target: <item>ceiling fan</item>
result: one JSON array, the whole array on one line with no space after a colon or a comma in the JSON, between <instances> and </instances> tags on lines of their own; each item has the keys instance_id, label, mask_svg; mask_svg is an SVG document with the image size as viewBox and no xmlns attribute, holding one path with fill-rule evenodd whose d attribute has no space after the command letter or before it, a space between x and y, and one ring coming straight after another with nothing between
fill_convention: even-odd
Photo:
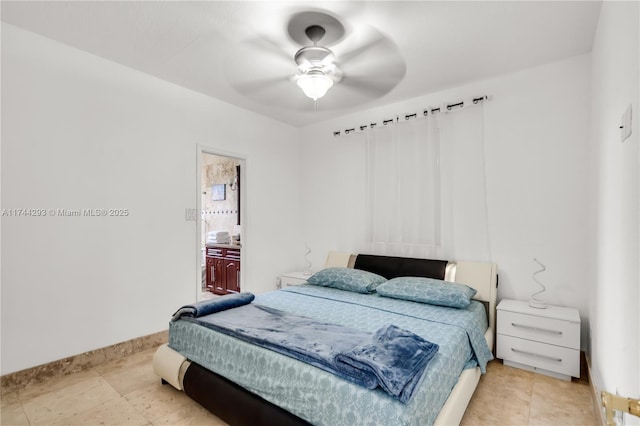
<instances>
[{"instance_id":1,"label":"ceiling fan","mask_svg":"<svg viewBox=\"0 0 640 426\"><path fill-rule=\"evenodd\" d=\"M305 95L315 101L323 97L326 93L341 77L340 71L335 64L335 56L331 50L317 44L324 36L326 31L321 25L311 25L305 29L305 33L313 45L303 47L296 52L294 59L298 66L299 73L295 77L297 84L303 91Z\"/></svg>"},{"instance_id":2,"label":"ceiling fan","mask_svg":"<svg viewBox=\"0 0 640 426\"><path fill-rule=\"evenodd\" d=\"M264 34L240 43L226 62L226 73L230 84L236 91L256 101L274 107L307 111L342 108L364 103L382 96L394 88L404 78L406 66L397 46L388 38L375 29L365 24L351 25L348 30L338 19L327 13L319 11L306 11L293 14L288 21L287 30L280 33Z\"/></svg>"}]
</instances>

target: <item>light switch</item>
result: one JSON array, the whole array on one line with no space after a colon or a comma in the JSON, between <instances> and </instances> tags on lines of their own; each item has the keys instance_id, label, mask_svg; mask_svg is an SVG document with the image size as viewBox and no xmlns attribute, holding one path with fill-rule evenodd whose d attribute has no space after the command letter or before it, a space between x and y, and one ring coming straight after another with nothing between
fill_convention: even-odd
<instances>
[{"instance_id":1,"label":"light switch","mask_svg":"<svg viewBox=\"0 0 640 426\"><path fill-rule=\"evenodd\" d=\"M185 220L188 221L196 221L196 209L190 208L186 208L185 211Z\"/></svg>"},{"instance_id":2,"label":"light switch","mask_svg":"<svg viewBox=\"0 0 640 426\"><path fill-rule=\"evenodd\" d=\"M632 105L630 104L623 114L620 127L621 131L621 141L623 142L631 135L632 131Z\"/></svg>"}]
</instances>

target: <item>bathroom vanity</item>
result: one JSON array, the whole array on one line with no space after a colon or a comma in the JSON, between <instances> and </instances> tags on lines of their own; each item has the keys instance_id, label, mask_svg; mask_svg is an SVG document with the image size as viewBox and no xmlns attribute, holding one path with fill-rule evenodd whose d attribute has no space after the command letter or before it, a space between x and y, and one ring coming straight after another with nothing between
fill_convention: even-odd
<instances>
[{"instance_id":1,"label":"bathroom vanity","mask_svg":"<svg viewBox=\"0 0 640 426\"><path fill-rule=\"evenodd\" d=\"M241 249L239 245L231 244L220 244L206 247L206 285L207 289L215 294L222 295L240 292L240 261Z\"/></svg>"}]
</instances>

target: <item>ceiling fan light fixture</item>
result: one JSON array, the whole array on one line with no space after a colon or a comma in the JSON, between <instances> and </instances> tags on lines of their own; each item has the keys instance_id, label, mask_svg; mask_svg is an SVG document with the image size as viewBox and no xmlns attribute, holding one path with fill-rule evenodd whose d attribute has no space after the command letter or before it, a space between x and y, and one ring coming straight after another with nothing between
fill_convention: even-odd
<instances>
[{"instance_id":1,"label":"ceiling fan light fixture","mask_svg":"<svg viewBox=\"0 0 640 426\"><path fill-rule=\"evenodd\" d=\"M325 47L319 46L307 46L298 50L293 58L297 64L300 71L305 72L312 69L321 69L324 67L333 66L335 56L331 50Z\"/></svg>"},{"instance_id":2,"label":"ceiling fan light fixture","mask_svg":"<svg viewBox=\"0 0 640 426\"><path fill-rule=\"evenodd\" d=\"M326 93L334 84L332 79L319 70L311 70L300 77L297 81L297 85L301 88L306 96L314 100L314 101L323 97Z\"/></svg>"}]
</instances>

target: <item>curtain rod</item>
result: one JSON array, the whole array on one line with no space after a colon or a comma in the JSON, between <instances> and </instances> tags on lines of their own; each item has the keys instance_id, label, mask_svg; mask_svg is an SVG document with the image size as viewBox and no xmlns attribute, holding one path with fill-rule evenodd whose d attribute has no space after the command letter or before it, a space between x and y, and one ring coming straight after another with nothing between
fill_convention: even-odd
<instances>
[{"instance_id":1,"label":"curtain rod","mask_svg":"<svg viewBox=\"0 0 640 426\"><path fill-rule=\"evenodd\" d=\"M441 112L441 107L437 107L435 108L427 108L422 110L422 115L426 117L430 112L432 115ZM465 101L460 101L460 102L443 105L450 112L453 108L460 107L460 108L464 107ZM396 114L395 118L386 119L382 120L382 124L386 126L387 125L394 122L398 123L402 115ZM357 126L360 131L364 131L367 128L374 128L379 124L376 122L372 122L368 124ZM489 95L483 95L483 96L472 98L471 103L476 104L485 100L489 100ZM417 118L418 113L414 113L412 114L403 114L405 120L409 120L413 118ZM356 131L356 127L344 129L344 134L347 135ZM338 130L333 132L333 136L337 137L342 135L342 132Z\"/></svg>"}]
</instances>

